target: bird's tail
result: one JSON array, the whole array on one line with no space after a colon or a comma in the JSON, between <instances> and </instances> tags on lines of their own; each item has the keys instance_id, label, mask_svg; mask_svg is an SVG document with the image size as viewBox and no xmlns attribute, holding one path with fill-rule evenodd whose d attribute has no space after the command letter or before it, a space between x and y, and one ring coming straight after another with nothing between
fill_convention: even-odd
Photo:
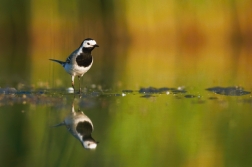
<instances>
[{"instance_id":1,"label":"bird's tail","mask_svg":"<svg viewBox=\"0 0 252 167\"><path fill-rule=\"evenodd\" d=\"M65 62L58 60L52 59L48 59L50 60L58 63L62 65L63 67L65 64Z\"/></svg>"},{"instance_id":2,"label":"bird's tail","mask_svg":"<svg viewBox=\"0 0 252 167\"><path fill-rule=\"evenodd\" d=\"M58 124L51 127L57 127L65 125L65 122L62 122Z\"/></svg>"}]
</instances>

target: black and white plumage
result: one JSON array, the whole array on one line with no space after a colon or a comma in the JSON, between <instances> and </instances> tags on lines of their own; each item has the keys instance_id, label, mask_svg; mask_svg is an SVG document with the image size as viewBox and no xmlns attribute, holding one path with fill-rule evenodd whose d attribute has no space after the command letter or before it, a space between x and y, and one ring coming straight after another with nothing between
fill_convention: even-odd
<instances>
[{"instance_id":1,"label":"black and white plumage","mask_svg":"<svg viewBox=\"0 0 252 167\"><path fill-rule=\"evenodd\" d=\"M96 42L96 41L90 38L86 38L81 44L80 47L71 54L70 55L66 60L65 62L58 60L52 59L48 59L50 60L58 63L62 65L68 74L69 73L72 77L72 86L74 90L74 80L75 76L78 76L79 82L79 89L81 93L80 77L82 77L91 67L93 63L93 58L91 54L91 52L95 47L99 47Z\"/></svg>"},{"instance_id":2,"label":"black and white plumage","mask_svg":"<svg viewBox=\"0 0 252 167\"><path fill-rule=\"evenodd\" d=\"M91 120L81 111L75 112L74 105L72 105L72 110L70 115L65 118L63 122L54 126L55 127L65 125L69 132L82 143L83 147L87 149L95 149L97 146L98 142L97 142L92 138L91 133L93 132L94 128Z\"/></svg>"}]
</instances>

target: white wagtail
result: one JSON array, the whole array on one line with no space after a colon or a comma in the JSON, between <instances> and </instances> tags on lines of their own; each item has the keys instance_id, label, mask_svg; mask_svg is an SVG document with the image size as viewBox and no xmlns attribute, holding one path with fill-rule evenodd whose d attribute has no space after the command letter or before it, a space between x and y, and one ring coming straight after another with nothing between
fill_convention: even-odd
<instances>
[{"instance_id":1,"label":"white wagtail","mask_svg":"<svg viewBox=\"0 0 252 167\"><path fill-rule=\"evenodd\" d=\"M65 62L58 60L52 59L48 59L50 60L58 63L62 65L68 74L69 73L72 77L72 86L74 90L74 80L75 76L78 76L79 82L79 89L81 93L81 89L80 78L81 77L91 68L93 62L93 58L91 54L91 52L95 47L99 47L96 42L96 41L90 38L86 38L81 44L80 47L71 54L70 55L66 60Z\"/></svg>"},{"instance_id":2,"label":"white wagtail","mask_svg":"<svg viewBox=\"0 0 252 167\"><path fill-rule=\"evenodd\" d=\"M66 117L64 121L61 123L54 126L55 127L56 127L64 125L66 126L69 132L81 142L84 148L89 149L95 149L97 146L98 142L97 142L92 138L91 134L94 129L93 126L92 121L81 111L75 112L74 105L72 105L72 111L70 115Z\"/></svg>"}]
</instances>

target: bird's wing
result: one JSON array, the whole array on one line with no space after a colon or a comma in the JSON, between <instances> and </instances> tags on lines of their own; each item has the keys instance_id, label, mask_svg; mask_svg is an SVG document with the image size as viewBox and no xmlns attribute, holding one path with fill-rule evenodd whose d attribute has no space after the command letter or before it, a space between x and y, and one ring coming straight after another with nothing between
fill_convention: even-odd
<instances>
[{"instance_id":1,"label":"bird's wing","mask_svg":"<svg viewBox=\"0 0 252 167\"><path fill-rule=\"evenodd\" d=\"M68 56L67 60L66 58L66 63L75 63L73 61L75 56L76 56L77 53L79 49L76 50L69 55L71 56Z\"/></svg>"}]
</instances>

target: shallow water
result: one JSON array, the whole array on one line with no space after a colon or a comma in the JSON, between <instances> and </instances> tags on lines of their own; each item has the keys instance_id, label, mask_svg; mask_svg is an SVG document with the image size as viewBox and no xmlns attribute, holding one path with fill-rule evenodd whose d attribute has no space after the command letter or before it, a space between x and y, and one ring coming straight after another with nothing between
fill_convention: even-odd
<instances>
[{"instance_id":1,"label":"shallow water","mask_svg":"<svg viewBox=\"0 0 252 167\"><path fill-rule=\"evenodd\" d=\"M203 89L199 91L188 90L184 87L173 88L163 87L144 87L137 90L103 91L96 89L88 89L80 95L69 93L64 89L42 90L29 90L1 89L0 102L1 107L0 118L2 123L1 130L2 134L1 141L1 163L11 166L44 166L151 166L159 165L164 166L234 166L239 165L246 166L251 163L252 148L251 144L252 135L251 131L252 123L250 119L252 115L251 110L252 101L251 94L239 87L219 88L218 90L231 90L247 93L243 95L237 94L221 94ZM84 149L81 143L69 133L66 127L52 127L62 122L71 111L72 103L76 111L81 110L89 117L94 126L93 137L99 144L95 150Z\"/></svg>"}]
</instances>

